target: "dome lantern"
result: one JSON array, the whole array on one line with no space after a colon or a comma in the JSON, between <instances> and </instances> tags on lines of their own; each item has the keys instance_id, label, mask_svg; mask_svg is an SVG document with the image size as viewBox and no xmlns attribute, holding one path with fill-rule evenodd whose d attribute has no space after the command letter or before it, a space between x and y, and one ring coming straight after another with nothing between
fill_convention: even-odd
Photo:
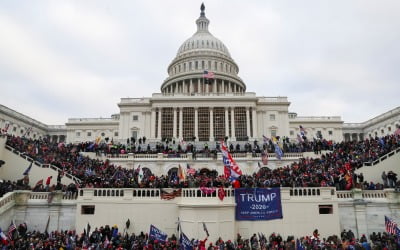
<instances>
[{"instance_id":1,"label":"dome lantern","mask_svg":"<svg viewBox=\"0 0 400 250\"><path fill-rule=\"evenodd\" d=\"M175 57L168 67L168 77L161 86L161 92L165 94L173 94L182 93L186 94L203 93L245 93L246 86L238 75L239 68L232 58L227 48L224 43L211 34L208 29L209 21L205 14L205 7L203 2L200 8L200 17L196 20L197 30L194 34L181 45ZM208 85L204 87L204 75L210 71L214 78L208 81Z\"/></svg>"}]
</instances>

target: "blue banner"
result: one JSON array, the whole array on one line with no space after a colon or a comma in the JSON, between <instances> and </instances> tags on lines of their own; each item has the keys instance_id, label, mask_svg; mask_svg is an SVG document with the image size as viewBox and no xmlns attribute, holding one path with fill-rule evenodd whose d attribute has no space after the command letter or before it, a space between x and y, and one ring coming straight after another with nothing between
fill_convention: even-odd
<instances>
[{"instance_id":1,"label":"blue banner","mask_svg":"<svg viewBox=\"0 0 400 250\"><path fill-rule=\"evenodd\" d=\"M283 218L282 211L281 201L280 188L239 188L235 190L236 212L236 220L267 220L278 219Z\"/></svg>"},{"instance_id":2,"label":"blue banner","mask_svg":"<svg viewBox=\"0 0 400 250\"><path fill-rule=\"evenodd\" d=\"M193 246L191 242L187 236L183 233L181 233L180 240L181 250L193 250Z\"/></svg>"},{"instance_id":3,"label":"blue banner","mask_svg":"<svg viewBox=\"0 0 400 250\"><path fill-rule=\"evenodd\" d=\"M155 226L151 225L150 228L149 238L155 240L157 240L164 243L165 241L166 243L167 236L168 235L157 228Z\"/></svg>"}]
</instances>

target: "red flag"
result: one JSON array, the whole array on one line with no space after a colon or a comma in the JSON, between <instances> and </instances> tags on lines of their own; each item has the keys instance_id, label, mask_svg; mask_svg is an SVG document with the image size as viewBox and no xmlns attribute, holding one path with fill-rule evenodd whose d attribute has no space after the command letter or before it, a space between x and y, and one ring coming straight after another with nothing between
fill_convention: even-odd
<instances>
[{"instance_id":1,"label":"red flag","mask_svg":"<svg viewBox=\"0 0 400 250\"><path fill-rule=\"evenodd\" d=\"M218 196L221 201L223 201L223 200L225 196L225 192L222 186L218 189Z\"/></svg>"}]
</instances>

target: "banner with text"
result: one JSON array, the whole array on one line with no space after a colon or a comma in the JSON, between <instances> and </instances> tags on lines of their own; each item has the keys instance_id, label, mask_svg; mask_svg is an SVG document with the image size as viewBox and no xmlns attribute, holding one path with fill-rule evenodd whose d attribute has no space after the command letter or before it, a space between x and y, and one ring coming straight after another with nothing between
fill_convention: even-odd
<instances>
[{"instance_id":1,"label":"banner with text","mask_svg":"<svg viewBox=\"0 0 400 250\"><path fill-rule=\"evenodd\" d=\"M151 225L150 228L149 238L155 240L157 240L161 242L166 242L167 236L168 235L157 228L155 226Z\"/></svg>"},{"instance_id":2,"label":"banner with text","mask_svg":"<svg viewBox=\"0 0 400 250\"><path fill-rule=\"evenodd\" d=\"M236 220L267 220L278 219L283 218L282 211L281 199L280 188L239 188L235 190L236 212Z\"/></svg>"}]
</instances>

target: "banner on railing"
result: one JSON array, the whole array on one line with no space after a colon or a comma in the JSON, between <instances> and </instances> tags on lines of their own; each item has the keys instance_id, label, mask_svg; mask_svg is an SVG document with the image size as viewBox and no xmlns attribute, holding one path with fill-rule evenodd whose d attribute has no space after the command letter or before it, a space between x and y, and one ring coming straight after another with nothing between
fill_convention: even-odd
<instances>
[{"instance_id":1,"label":"banner on railing","mask_svg":"<svg viewBox=\"0 0 400 250\"><path fill-rule=\"evenodd\" d=\"M235 190L236 212L236 220L266 220L279 219L283 218L281 201L280 188L239 188Z\"/></svg>"}]
</instances>

